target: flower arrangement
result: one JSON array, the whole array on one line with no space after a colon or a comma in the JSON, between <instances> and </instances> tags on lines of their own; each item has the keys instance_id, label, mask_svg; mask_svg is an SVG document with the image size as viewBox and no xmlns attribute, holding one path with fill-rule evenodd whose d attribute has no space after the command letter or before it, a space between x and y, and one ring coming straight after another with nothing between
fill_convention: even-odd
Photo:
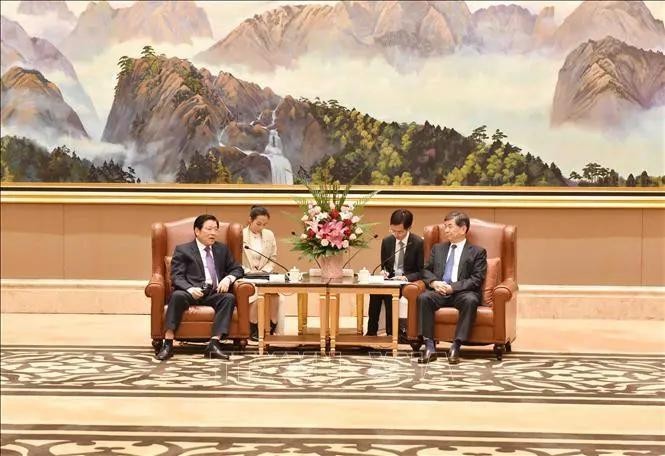
<instances>
[{"instance_id":1,"label":"flower arrangement","mask_svg":"<svg viewBox=\"0 0 665 456\"><path fill-rule=\"evenodd\" d=\"M367 247L370 224L361 223L362 216L360 213L366 202L377 193L375 191L355 202L347 202L347 198L350 188L350 183L343 188L337 180L331 184L322 182L316 188L310 184L305 184L311 194L311 198L295 198L303 214L300 220L303 228L302 234L295 236L293 240L293 250L302 252L304 256L316 260L323 257L335 256L346 251L351 247L362 248Z\"/></svg>"}]
</instances>

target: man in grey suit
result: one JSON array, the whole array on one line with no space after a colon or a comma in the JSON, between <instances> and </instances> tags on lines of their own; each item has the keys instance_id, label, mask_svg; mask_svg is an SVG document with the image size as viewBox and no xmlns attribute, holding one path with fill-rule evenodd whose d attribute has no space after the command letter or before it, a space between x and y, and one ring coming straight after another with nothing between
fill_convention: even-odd
<instances>
[{"instance_id":1,"label":"man in grey suit","mask_svg":"<svg viewBox=\"0 0 665 456\"><path fill-rule=\"evenodd\" d=\"M418 362L424 364L437 359L434 337L435 312L442 307L455 307L459 312L454 341L450 348L448 359L452 365L459 362L461 344L467 341L475 320L477 308L481 304L482 294L482 286L487 270L487 255L484 248L466 243L466 236L470 226L469 216L463 213L454 211L444 217L444 235L449 241L435 244L432 248L428 263L424 267L422 277L428 289L417 298L419 314L420 331L425 343L425 350Z\"/></svg>"},{"instance_id":2,"label":"man in grey suit","mask_svg":"<svg viewBox=\"0 0 665 456\"><path fill-rule=\"evenodd\" d=\"M195 304L214 307L215 314L210 341L204 352L207 357L229 360L229 356L222 351L220 340L227 336L235 304L235 296L229 291L234 281L243 276L243 267L236 262L227 246L216 241L219 223L215 216L206 214L197 217L194 222L195 240L176 246L171 263L171 277L174 289L168 304L165 321L165 335L163 344L155 358L163 361L173 356L173 344L174 334L182 319L182 315L188 307Z\"/></svg>"}]
</instances>

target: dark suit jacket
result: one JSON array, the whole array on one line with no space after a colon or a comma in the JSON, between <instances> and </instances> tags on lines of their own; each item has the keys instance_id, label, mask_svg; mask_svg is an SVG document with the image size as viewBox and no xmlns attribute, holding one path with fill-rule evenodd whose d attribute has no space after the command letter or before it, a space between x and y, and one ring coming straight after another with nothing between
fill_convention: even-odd
<instances>
[{"instance_id":1,"label":"dark suit jacket","mask_svg":"<svg viewBox=\"0 0 665 456\"><path fill-rule=\"evenodd\" d=\"M177 290L186 290L192 287L200 287L205 281L205 272L202 258L195 239L194 241L176 246L172 259L171 266L171 278L173 286ZM243 269L241 265L235 261L228 247L222 243L216 242L212 247L212 254L214 259L217 277L219 282L228 275L238 278L243 277Z\"/></svg>"},{"instance_id":2,"label":"dark suit jacket","mask_svg":"<svg viewBox=\"0 0 665 456\"><path fill-rule=\"evenodd\" d=\"M421 271L423 267L424 261L423 239L414 233L410 233L407 245L404 250L404 274L410 282L421 279ZM395 255L396 239L393 235L389 235L382 240L381 249L381 265L384 270L388 272L390 276L394 276L394 269L395 257L400 254Z\"/></svg>"},{"instance_id":3,"label":"dark suit jacket","mask_svg":"<svg viewBox=\"0 0 665 456\"><path fill-rule=\"evenodd\" d=\"M464 246L460 259L460 263L458 269L458 280L451 284L454 293L462 291L473 291L482 295L482 285L485 278L487 267L487 255L485 249L478 246L472 245L467 241ZM428 262L423 269L422 276L424 282L429 286L432 281L438 281L442 280L446 261L450 244L450 242L436 243L432 248Z\"/></svg>"}]
</instances>

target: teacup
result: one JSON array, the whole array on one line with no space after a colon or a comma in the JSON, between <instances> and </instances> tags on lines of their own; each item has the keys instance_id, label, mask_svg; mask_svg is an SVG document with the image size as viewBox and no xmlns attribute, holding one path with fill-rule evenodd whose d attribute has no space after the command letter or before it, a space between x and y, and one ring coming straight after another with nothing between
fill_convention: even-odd
<instances>
[{"instance_id":1,"label":"teacup","mask_svg":"<svg viewBox=\"0 0 665 456\"><path fill-rule=\"evenodd\" d=\"M303 273L299 271L299 269L295 267L288 272L288 277L290 282L297 282L301 281L303 277Z\"/></svg>"},{"instance_id":2,"label":"teacup","mask_svg":"<svg viewBox=\"0 0 665 456\"><path fill-rule=\"evenodd\" d=\"M364 268L358 271L358 282L361 283L368 283L371 274L370 273L366 268Z\"/></svg>"}]
</instances>

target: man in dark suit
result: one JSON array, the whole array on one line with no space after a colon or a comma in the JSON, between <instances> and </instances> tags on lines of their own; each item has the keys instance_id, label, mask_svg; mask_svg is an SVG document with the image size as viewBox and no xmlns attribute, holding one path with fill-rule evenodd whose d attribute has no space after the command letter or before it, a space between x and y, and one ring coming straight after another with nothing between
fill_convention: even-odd
<instances>
[{"instance_id":1,"label":"man in dark suit","mask_svg":"<svg viewBox=\"0 0 665 456\"><path fill-rule=\"evenodd\" d=\"M423 269L422 276L428 289L417 298L421 331L425 344L425 350L418 362L424 364L437 359L434 337L435 312L442 307L455 307L459 312L454 341L449 350L449 363L454 364L459 362L461 344L467 340L474 323L477 309L482 300L482 286L487 270L486 252L484 248L466 243L466 236L470 226L469 218L466 214L453 211L444 218L444 235L449 241L435 244L432 248L428 263Z\"/></svg>"},{"instance_id":2,"label":"man in dark suit","mask_svg":"<svg viewBox=\"0 0 665 456\"><path fill-rule=\"evenodd\" d=\"M165 321L166 332L163 344L155 358L163 361L173 356L173 344L174 334L180 324L183 314L188 307L195 304L214 307L215 314L210 341L204 352L207 357L229 360L229 356L222 351L220 340L225 338L228 334L235 303L235 296L229 291L234 281L243 276L243 268L234 259L226 245L215 241L220 224L214 215L199 215L194 222L195 240L176 246L171 263L171 279L175 289L168 303Z\"/></svg>"},{"instance_id":3,"label":"man in dark suit","mask_svg":"<svg viewBox=\"0 0 665 456\"><path fill-rule=\"evenodd\" d=\"M385 276L393 279L413 281L419 280L424 261L423 242L422 238L410 232L413 221L413 214L407 209L398 209L392 213L390 220L390 230L392 234L384 238L381 245L381 265ZM392 297L388 295L370 295L367 336L377 336L381 304L385 305L386 325L386 331L388 335L392 335L392 308L391 303ZM406 333L407 323L407 307L400 304L399 333L399 343L407 343Z\"/></svg>"}]
</instances>

